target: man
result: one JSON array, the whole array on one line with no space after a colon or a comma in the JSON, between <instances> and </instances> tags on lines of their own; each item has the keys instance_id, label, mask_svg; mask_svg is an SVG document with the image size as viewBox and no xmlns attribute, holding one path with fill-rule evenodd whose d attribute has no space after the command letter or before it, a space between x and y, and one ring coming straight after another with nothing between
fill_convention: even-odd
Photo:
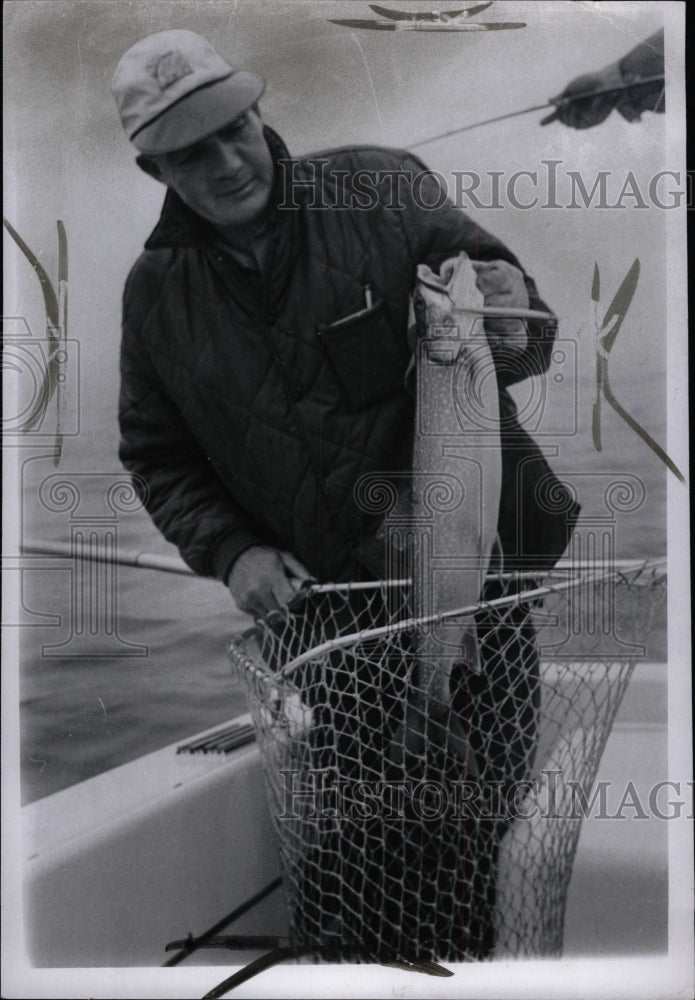
<instances>
[{"instance_id":1,"label":"man","mask_svg":"<svg viewBox=\"0 0 695 1000\"><path fill-rule=\"evenodd\" d=\"M143 499L156 525L197 573L225 580L238 606L256 617L286 603L306 576L330 582L383 576L386 554L376 541L379 521L358 505L355 489L362 475L400 473L411 465L414 403L406 378L410 358L406 332L409 296L419 262L434 268L463 249L472 257L486 304L547 309L508 248L445 201L436 178L410 152L369 147L343 148L292 161L279 137L262 123L257 107L265 82L255 74L231 69L205 40L189 31L171 30L144 38L124 54L112 85L126 133L139 152L138 165L168 188L161 217L128 279L124 295L120 414L122 462L145 484ZM556 327L500 319L487 326L497 365L504 438L500 536L506 562L512 567L541 568L553 564L564 548L571 522L538 500L538 485L556 483L540 452L518 424L507 384L547 369ZM521 609L518 634L487 642L490 671L473 697L461 678L458 693L485 721L472 739L484 760L481 770L498 768L510 780L526 774L533 752L538 691L537 654ZM510 723L499 703L524 705Z\"/></svg>"},{"instance_id":2,"label":"man","mask_svg":"<svg viewBox=\"0 0 695 1000\"><path fill-rule=\"evenodd\" d=\"M158 527L197 572L226 580L239 606L256 615L285 602L303 574L343 581L363 572L356 553L374 527L356 504L352 491L360 474L409 467L413 400L402 382L408 363L405 335L408 296L418 262L436 265L463 248L476 260L486 303L546 308L510 252L497 240L447 204L433 211L422 207L440 200L436 178L426 178L416 200L412 186L400 183L401 209L384 207L393 199L388 172L399 171L405 180L422 175L423 165L409 153L371 149L347 149L325 153L324 183L309 159L276 171L287 150L254 109L265 84L255 74L231 70L208 44L189 31L166 31L139 41L120 61L113 84L126 132L139 151L138 165L169 187L161 219L128 279L124 297L121 418L123 463L147 483L146 505ZM546 369L555 330L529 325L530 344L520 351L518 330L497 321L499 380L504 385ZM353 173L362 167L385 174L378 203L369 210L313 209L315 198L333 206L339 197L340 171ZM357 342L357 330L383 342L383 357L364 368L343 349L345 340ZM504 392L505 416L512 418L511 398ZM367 288L374 304L365 310ZM504 350L505 334L515 346Z\"/></svg>"},{"instance_id":3,"label":"man","mask_svg":"<svg viewBox=\"0 0 695 1000\"><path fill-rule=\"evenodd\" d=\"M662 28L629 52L615 63L610 64L598 72L583 74L571 81L562 93L553 102L569 98L575 98L559 105L557 109L541 121L542 126L558 120L567 126L578 129L590 128L603 122L615 108L627 122L639 122L644 111L663 113L665 109L664 52L664 32ZM603 91L595 96L576 99L574 95L586 94L594 91Z\"/></svg>"}]
</instances>

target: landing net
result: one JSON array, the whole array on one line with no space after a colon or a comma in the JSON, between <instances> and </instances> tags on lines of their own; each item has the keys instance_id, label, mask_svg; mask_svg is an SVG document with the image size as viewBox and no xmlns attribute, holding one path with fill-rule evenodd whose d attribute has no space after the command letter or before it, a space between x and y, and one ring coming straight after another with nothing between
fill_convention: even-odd
<instances>
[{"instance_id":1,"label":"landing net","mask_svg":"<svg viewBox=\"0 0 695 1000\"><path fill-rule=\"evenodd\" d=\"M566 897L581 824L582 793L586 803L616 713L667 588L663 560L603 569L595 564L537 575L502 574L489 577L481 603L434 623L445 637L448 623L474 622L481 656L481 671L473 675L462 663L453 667L447 719L460 722L471 749L465 763L444 745L415 757L393 743L403 737L408 705L429 705L426 679L414 656L414 635L428 624L409 619L407 582L318 586L299 592L289 607L270 615L230 647L232 661L245 686L263 762L270 812L277 833L292 939L325 955L357 951L366 958L455 961L561 954Z\"/></svg>"}]
</instances>

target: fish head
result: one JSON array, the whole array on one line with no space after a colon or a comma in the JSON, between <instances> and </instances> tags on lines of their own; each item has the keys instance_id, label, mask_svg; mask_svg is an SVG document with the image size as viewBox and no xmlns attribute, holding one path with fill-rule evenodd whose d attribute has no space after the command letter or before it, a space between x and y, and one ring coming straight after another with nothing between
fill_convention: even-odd
<instances>
[{"instance_id":1,"label":"fish head","mask_svg":"<svg viewBox=\"0 0 695 1000\"><path fill-rule=\"evenodd\" d=\"M454 305L447 283L425 265L419 265L411 300L412 313L409 334L410 345L419 357L437 365L449 365L457 361L462 347Z\"/></svg>"},{"instance_id":2,"label":"fish head","mask_svg":"<svg viewBox=\"0 0 695 1000\"><path fill-rule=\"evenodd\" d=\"M438 327L450 327L454 325L454 306L445 283L425 265L419 265L412 299L417 335L418 339L435 335Z\"/></svg>"},{"instance_id":3,"label":"fish head","mask_svg":"<svg viewBox=\"0 0 695 1000\"><path fill-rule=\"evenodd\" d=\"M415 349L418 342L426 345L426 354L435 363L446 364L459 360L465 351L465 343L475 331L481 317L474 312L484 304L484 297L477 285L477 274L470 259L465 252L460 252L457 256L444 261L438 275L423 263L418 266L411 301L411 309L408 334L410 348ZM460 346L451 351L455 341Z\"/></svg>"}]
</instances>

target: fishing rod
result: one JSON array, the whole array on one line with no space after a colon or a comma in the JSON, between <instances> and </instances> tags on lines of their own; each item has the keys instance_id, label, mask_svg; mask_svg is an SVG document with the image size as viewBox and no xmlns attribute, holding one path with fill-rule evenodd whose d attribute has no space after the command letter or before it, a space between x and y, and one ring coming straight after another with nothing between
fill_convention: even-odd
<instances>
[{"instance_id":1,"label":"fishing rod","mask_svg":"<svg viewBox=\"0 0 695 1000\"><path fill-rule=\"evenodd\" d=\"M65 557L87 561L100 562L156 570L169 573L192 576L196 575L184 561L178 557L133 550L114 550L103 546L75 547L71 542L31 541L24 544L21 549L21 556L42 555Z\"/></svg>"},{"instance_id":2,"label":"fishing rod","mask_svg":"<svg viewBox=\"0 0 695 1000\"><path fill-rule=\"evenodd\" d=\"M134 550L115 550L104 546L76 547L71 542L32 540L21 546L21 556L34 556L39 555L64 557L86 561L102 562L201 578L179 557ZM578 560L569 557L558 560L554 568L558 572L595 570L599 568L605 569L607 565L619 572L627 572L654 562L659 563L665 561L663 557L622 559L613 560L608 563L600 560ZM332 591L369 589L376 582L381 582L391 586L409 585L410 579L398 580L322 584L312 583L310 588L317 593ZM520 575L549 577L548 572L523 571Z\"/></svg>"},{"instance_id":3,"label":"fishing rod","mask_svg":"<svg viewBox=\"0 0 695 1000\"><path fill-rule=\"evenodd\" d=\"M664 82L664 75L653 75L633 82L612 86L557 99L517 111L493 117L439 134L410 144L409 148L417 148L426 144L490 124L527 114L536 111L554 108L553 113L542 120L540 124L548 124L557 118L561 108L572 102L603 95L622 91L651 83Z\"/></svg>"}]
</instances>

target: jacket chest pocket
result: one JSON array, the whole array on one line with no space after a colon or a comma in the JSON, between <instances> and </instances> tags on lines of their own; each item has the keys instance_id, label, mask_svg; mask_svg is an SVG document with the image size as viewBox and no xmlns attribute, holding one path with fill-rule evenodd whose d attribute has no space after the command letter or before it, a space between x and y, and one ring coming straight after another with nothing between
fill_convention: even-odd
<instances>
[{"instance_id":1,"label":"jacket chest pocket","mask_svg":"<svg viewBox=\"0 0 695 1000\"><path fill-rule=\"evenodd\" d=\"M337 380L345 402L349 411L356 412L403 389L403 382L408 359L404 349L398 342L386 317L383 302L379 301L373 305L329 325L318 328L318 333L324 346L325 356Z\"/></svg>"}]
</instances>

